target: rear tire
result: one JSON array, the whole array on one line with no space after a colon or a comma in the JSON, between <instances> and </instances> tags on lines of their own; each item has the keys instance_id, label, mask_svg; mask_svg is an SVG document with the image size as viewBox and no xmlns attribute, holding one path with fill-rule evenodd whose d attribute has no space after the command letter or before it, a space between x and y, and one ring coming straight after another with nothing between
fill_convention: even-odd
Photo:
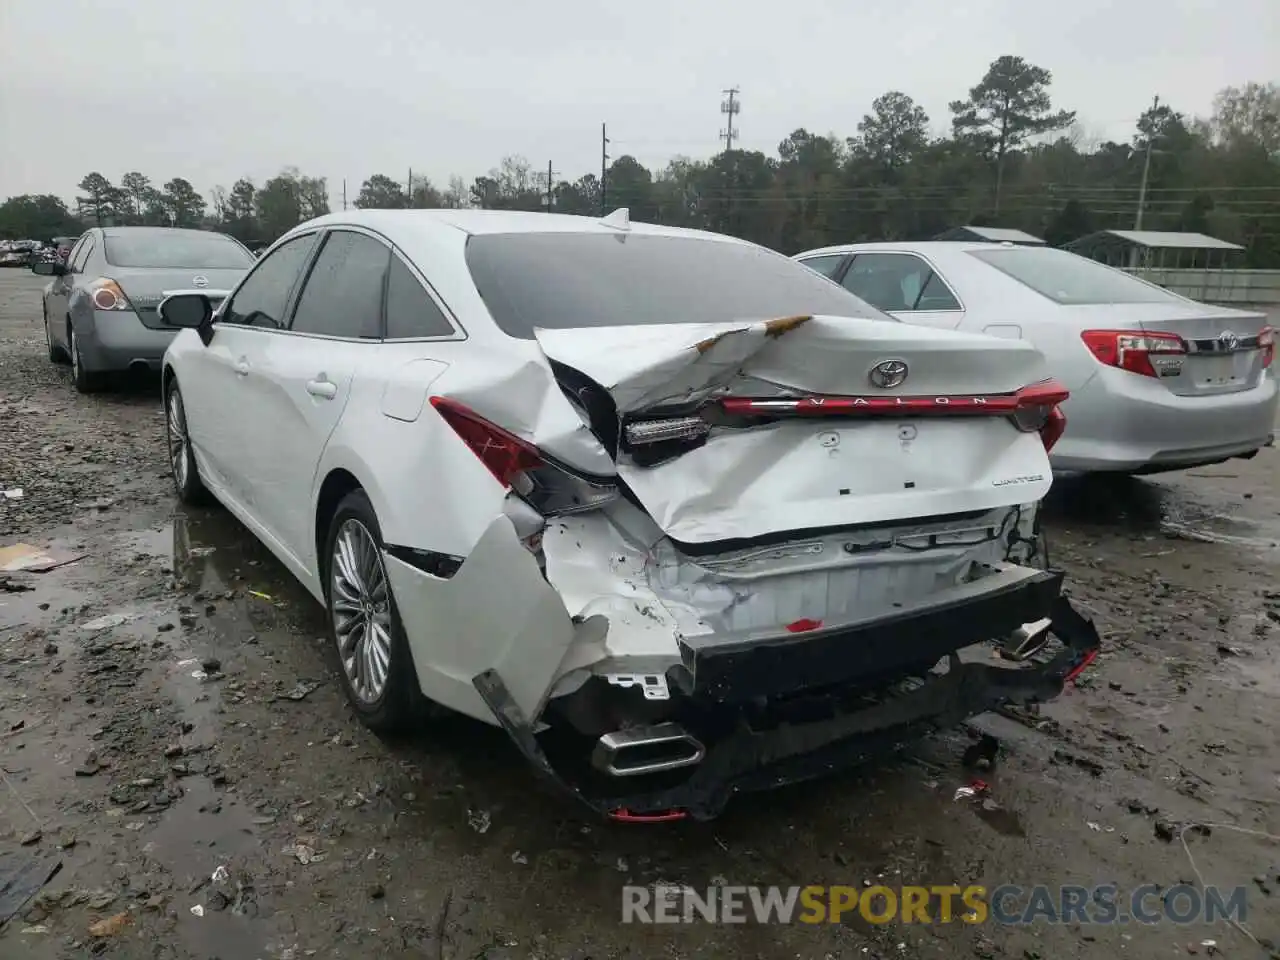
<instances>
[{"instance_id":1,"label":"rear tire","mask_svg":"<svg viewBox=\"0 0 1280 960\"><path fill-rule=\"evenodd\" d=\"M212 499L200 476L191 446L182 395L176 380L171 379L165 394L166 426L166 439L173 481L178 498L182 503L190 505L204 505Z\"/></svg>"},{"instance_id":2,"label":"rear tire","mask_svg":"<svg viewBox=\"0 0 1280 960\"><path fill-rule=\"evenodd\" d=\"M411 652L391 588L382 553L384 545L378 519L365 492L359 488L346 496L339 504L331 520L320 565L331 638L338 655L342 686L353 709L366 728L381 734L407 733L417 727L432 714L431 704L421 692Z\"/></svg>"},{"instance_id":3,"label":"rear tire","mask_svg":"<svg viewBox=\"0 0 1280 960\"><path fill-rule=\"evenodd\" d=\"M73 325L68 320L67 329L70 359L72 370L73 384L78 393L87 394L98 392L103 388L105 380L104 375L100 373L87 371L83 365Z\"/></svg>"}]
</instances>

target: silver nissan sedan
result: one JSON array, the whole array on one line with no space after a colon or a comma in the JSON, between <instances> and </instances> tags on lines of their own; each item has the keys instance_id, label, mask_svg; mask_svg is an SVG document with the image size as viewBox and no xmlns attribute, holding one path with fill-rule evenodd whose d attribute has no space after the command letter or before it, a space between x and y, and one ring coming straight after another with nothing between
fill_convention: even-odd
<instances>
[{"instance_id":1,"label":"silver nissan sedan","mask_svg":"<svg viewBox=\"0 0 1280 960\"><path fill-rule=\"evenodd\" d=\"M178 330L163 322L156 308L167 295L184 290L204 293L216 306L255 262L253 255L233 237L220 233L192 229L123 226L90 229L81 237L64 262L43 262L32 265L34 274L53 277L43 293L43 318L50 361L71 364L74 384L79 392L91 392L104 387L110 374L133 370L159 370L162 356Z\"/></svg>"}]
</instances>

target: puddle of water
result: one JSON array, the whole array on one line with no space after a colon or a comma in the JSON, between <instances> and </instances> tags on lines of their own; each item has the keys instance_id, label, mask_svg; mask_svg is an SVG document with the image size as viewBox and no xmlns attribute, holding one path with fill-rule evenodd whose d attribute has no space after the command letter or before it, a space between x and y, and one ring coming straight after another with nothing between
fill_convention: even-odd
<instances>
[{"instance_id":1,"label":"puddle of water","mask_svg":"<svg viewBox=\"0 0 1280 960\"><path fill-rule=\"evenodd\" d=\"M252 814L232 795L216 789L205 777L191 777L183 781L185 796L167 811L148 839L145 849L149 857L167 868L174 875L178 934L193 955L244 958L248 960L265 955L268 932L250 864L263 847L255 832Z\"/></svg>"}]
</instances>

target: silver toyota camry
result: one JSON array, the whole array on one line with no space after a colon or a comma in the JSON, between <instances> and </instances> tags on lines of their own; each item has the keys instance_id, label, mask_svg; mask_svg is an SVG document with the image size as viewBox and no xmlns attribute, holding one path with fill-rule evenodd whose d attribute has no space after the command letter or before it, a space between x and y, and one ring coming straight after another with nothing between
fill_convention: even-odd
<instances>
[{"instance_id":1,"label":"silver toyota camry","mask_svg":"<svg viewBox=\"0 0 1280 960\"><path fill-rule=\"evenodd\" d=\"M218 304L255 262L253 255L234 238L220 233L190 229L121 226L90 229L81 237L64 262L42 262L31 266L34 273L53 278L43 292L43 318L50 361L72 365L74 386L82 393L102 389L111 373L142 369L159 371L161 358L177 331L162 320L156 308L167 295L179 291L199 291Z\"/></svg>"}]
</instances>

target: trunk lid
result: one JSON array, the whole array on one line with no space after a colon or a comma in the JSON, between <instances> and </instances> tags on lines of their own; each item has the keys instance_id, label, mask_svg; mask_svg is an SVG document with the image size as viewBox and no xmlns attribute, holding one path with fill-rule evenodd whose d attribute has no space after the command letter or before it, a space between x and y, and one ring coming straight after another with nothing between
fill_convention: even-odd
<instances>
[{"instance_id":1,"label":"trunk lid","mask_svg":"<svg viewBox=\"0 0 1280 960\"><path fill-rule=\"evenodd\" d=\"M168 293L181 290L186 291L198 290L208 296L215 309L244 276L247 270L230 269L140 268L111 267L108 275L119 284L143 324L154 329L174 329L162 321L158 313L158 306Z\"/></svg>"},{"instance_id":2,"label":"trunk lid","mask_svg":"<svg viewBox=\"0 0 1280 960\"><path fill-rule=\"evenodd\" d=\"M806 531L963 514L1041 500L1051 484L1051 473L1041 437L1013 426L1006 403L1022 388L1048 379L1045 359L1030 343L866 319L814 317L736 324L688 324L537 331L537 340L546 357L587 377L609 397L606 408L587 409L598 434L622 435L616 458L618 475L665 534L692 551L719 550ZM661 461L647 463L628 449L626 428L636 421L689 416L700 408L713 411L714 423L704 441ZM761 400L745 418L725 398ZM871 373L885 365L897 383L877 387ZM781 400L781 419L771 414Z\"/></svg>"},{"instance_id":3,"label":"trunk lid","mask_svg":"<svg viewBox=\"0 0 1280 960\"><path fill-rule=\"evenodd\" d=\"M1099 328L1140 328L1144 333L1176 335L1184 341L1187 352L1180 365L1166 366L1157 379L1174 394L1182 396L1215 396L1256 388L1264 374L1263 356L1258 336L1267 325L1267 317L1262 313L1184 300L1180 302L1136 303L1092 306L1088 308L1092 324Z\"/></svg>"}]
</instances>

